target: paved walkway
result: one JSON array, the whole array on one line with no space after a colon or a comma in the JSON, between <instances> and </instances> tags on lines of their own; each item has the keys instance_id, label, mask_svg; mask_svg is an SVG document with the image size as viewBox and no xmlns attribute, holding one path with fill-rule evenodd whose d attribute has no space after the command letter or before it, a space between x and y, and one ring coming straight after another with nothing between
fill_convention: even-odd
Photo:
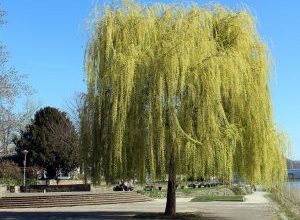
<instances>
[{"instance_id":1,"label":"paved walkway","mask_svg":"<svg viewBox=\"0 0 300 220\"><path fill-rule=\"evenodd\" d=\"M56 219L60 220L65 219L69 220L74 219L78 220L119 219L137 219L132 217L137 213L142 212L164 212L166 199L158 199L153 201L142 203L121 204L94 206L70 207L46 208L19 209L9 210L0 210L0 219L13 220L44 220L48 219L52 220ZM177 212L195 212L200 213L204 217L200 219L213 219L220 220L218 219L243 220L269 220L276 219L276 215L271 203L265 198L263 192L256 192L251 195L247 196L245 202L190 202L190 199L186 198L177 198Z\"/></svg>"}]
</instances>

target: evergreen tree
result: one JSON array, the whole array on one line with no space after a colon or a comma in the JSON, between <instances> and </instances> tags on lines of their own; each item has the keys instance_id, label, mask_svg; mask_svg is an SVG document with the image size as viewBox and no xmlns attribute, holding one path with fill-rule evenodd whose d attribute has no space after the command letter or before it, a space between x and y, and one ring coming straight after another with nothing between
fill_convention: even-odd
<instances>
[{"instance_id":1,"label":"evergreen tree","mask_svg":"<svg viewBox=\"0 0 300 220\"><path fill-rule=\"evenodd\" d=\"M62 112L55 108L47 107L36 112L34 119L31 124L27 125L26 129L22 131L20 138L16 138L14 141L16 145L16 149L19 156L19 161L22 162L24 156L22 153L23 150L28 150L27 160L29 165L37 165L47 170L47 178L56 178L60 170L67 171L71 171L79 165L79 147L77 134L73 125L67 116L65 112Z\"/></svg>"}]
</instances>

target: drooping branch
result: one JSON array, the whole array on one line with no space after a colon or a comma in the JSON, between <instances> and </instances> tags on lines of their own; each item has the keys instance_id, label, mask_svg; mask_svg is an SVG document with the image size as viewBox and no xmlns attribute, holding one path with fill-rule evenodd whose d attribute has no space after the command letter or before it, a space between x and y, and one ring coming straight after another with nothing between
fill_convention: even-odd
<instances>
[{"instance_id":1,"label":"drooping branch","mask_svg":"<svg viewBox=\"0 0 300 220\"><path fill-rule=\"evenodd\" d=\"M90 133L94 135L92 143L87 144L89 153L85 155L87 161L92 160L96 171L104 174L105 178L110 181L115 179L136 176L143 182L147 173L154 179L161 178L166 174L171 152L170 146L174 147L175 160L178 173L200 177L219 176L229 181L235 172L241 177L252 183L262 183L268 186L285 179L284 158L285 153L279 142L272 114L272 105L269 87L270 65L268 49L258 35L253 17L245 9L238 12L219 6L204 8L157 4L152 6L142 6L131 2L117 7L107 7L101 17L97 19L92 35L86 50L85 62L88 87L88 107L92 115ZM168 141L176 140L175 144Z\"/></svg>"}]
</instances>

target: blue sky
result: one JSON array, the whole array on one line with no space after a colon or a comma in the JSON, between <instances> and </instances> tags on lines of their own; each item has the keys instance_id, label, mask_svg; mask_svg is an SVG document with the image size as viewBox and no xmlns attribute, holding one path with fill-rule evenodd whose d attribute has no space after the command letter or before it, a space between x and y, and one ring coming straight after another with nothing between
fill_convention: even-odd
<instances>
[{"instance_id":1,"label":"blue sky","mask_svg":"<svg viewBox=\"0 0 300 220\"><path fill-rule=\"evenodd\" d=\"M84 50L87 38L85 22L88 15L94 4L95 0L76 1L72 0L0 0L0 8L6 11L8 24L0 28L0 39L7 47L10 53L10 63L15 66L20 73L28 75L28 81L37 92L34 98L41 102L43 107L48 105L64 109L65 101L71 98L75 92L85 90L83 63ZM270 48L276 65L276 74L271 80L274 114L277 125L289 133L294 147L293 151L294 159L300 159L300 76L299 72L300 58L299 52L300 48L300 0L294 0L285 1L281 0L221 0L213 2L222 4L232 8L238 8L242 5L247 5L251 12L257 17L259 32ZM202 5L208 2L200 0L196 2ZM160 2L183 2L166 0ZM143 2L151 3L155 1L148 0Z\"/></svg>"}]
</instances>

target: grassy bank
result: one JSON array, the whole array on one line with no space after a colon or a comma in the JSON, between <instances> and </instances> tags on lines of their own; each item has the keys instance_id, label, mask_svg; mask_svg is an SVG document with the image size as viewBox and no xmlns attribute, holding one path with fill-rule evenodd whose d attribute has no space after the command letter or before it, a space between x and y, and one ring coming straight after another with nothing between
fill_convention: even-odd
<instances>
[{"instance_id":1,"label":"grassy bank","mask_svg":"<svg viewBox=\"0 0 300 220\"><path fill-rule=\"evenodd\" d=\"M288 187L283 190L279 192L274 192L269 195L269 198L273 200L273 201L277 203L281 211L285 213L285 214L289 219L296 220L300 220L300 193L298 189L294 187Z\"/></svg>"}]
</instances>

